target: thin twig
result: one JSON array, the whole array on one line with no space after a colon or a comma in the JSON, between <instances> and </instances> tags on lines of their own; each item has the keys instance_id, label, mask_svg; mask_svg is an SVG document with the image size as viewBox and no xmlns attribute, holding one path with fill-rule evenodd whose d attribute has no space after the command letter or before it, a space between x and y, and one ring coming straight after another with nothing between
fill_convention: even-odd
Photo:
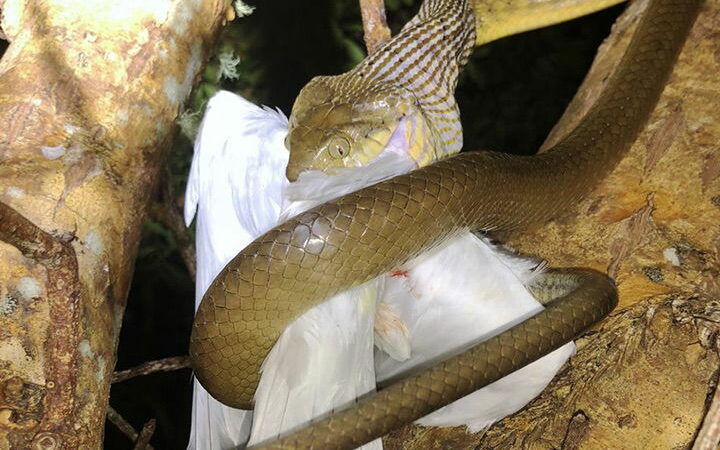
<instances>
[{"instance_id":1,"label":"thin twig","mask_svg":"<svg viewBox=\"0 0 720 450\"><path fill-rule=\"evenodd\" d=\"M384 43L391 37L391 33L387 24L384 5L384 0L359 0L361 12L364 34L364 39L368 54L372 54Z\"/></svg>"},{"instance_id":2,"label":"thin twig","mask_svg":"<svg viewBox=\"0 0 720 450\"><path fill-rule=\"evenodd\" d=\"M108 405L107 410L107 419L112 423L124 434L132 441L137 442L139 438L139 434L130 423L125 420L115 409ZM153 447L146 443L145 450L153 450Z\"/></svg>"},{"instance_id":3,"label":"thin twig","mask_svg":"<svg viewBox=\"0 0 720 450\"><path fill-rule=\"evenodd\" d=\"M715 391L709 408L706 414L701 428L693 444L692 450L716 450L720 441L720 376L716 383Z\"/></svg>"},{"instance_id":4,"label":"thin twig","mask_svg":"<svg viewBox=\"0 0 720 450\"><path fill-rule=\"evenodd\" d=\"M175 238L179 251L187 269L194 281L196 274L196 254L194 245L189 232L185 225L183 216L180 210L175 203L175 194L169 170L166 170L162 181L161 197L160 201L152 203L149 209L149 213L152 217L170 230Z\"/></svg>"},{"instance_id":5,"label":"thin twig","mask_svg":"<svg viewBox=\"0 0 720 450\"><path fill-rule=\"evenodd\" d=\"M146 375L158 372L166 372L178 370L190 367L190 362L188 356L175 356L147 362L129 369L114 372L111 381L113 383L121 382L136 377Z\"/></svg>"},{"instance_id":6,"label":"thin twig","mask_svg":"<svg viewBox=\"0 0 720 450\"><path fill-rule=\"evenodd\" d=\"M136 441L135 440L134 450L146 450L151 449L150 442L156 427L156 423L155 419L150 419L143 427Z\"/></svg>"}]
</instances>

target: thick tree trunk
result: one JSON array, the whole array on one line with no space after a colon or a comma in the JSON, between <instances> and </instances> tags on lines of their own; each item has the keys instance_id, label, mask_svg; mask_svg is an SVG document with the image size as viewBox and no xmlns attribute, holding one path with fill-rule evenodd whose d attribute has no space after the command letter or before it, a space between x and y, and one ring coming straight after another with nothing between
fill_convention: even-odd
<instances>
[{"instance_id":1,"label":"thick tree trunk","mask_svg":"<svg viewBox=\"0 0 720 450\"><path fill-rule=\"evenodd\" d=\"M145 205L174 132L174 120L209 52L212 39L225 17L228 0L207 1L9 0L0 1L3 30L11 42L0 64L0 312L0 449L57 449L100 448L110 380L115 361L115 350L134 262Z\"/></svg>"},{"instance_id":2,"label":"thick tree trunk","mask_svg":"<svg viewBox=\"0 0 720 450\"><path fill-rule=\"evenodd\" d=\"M680 449L692 443L701 424L718 377L718 336L720 317L720 151L720 80L717 69L720 58L720 0L707 0L651 120L627 157L591 198L574 207L570 214L537 230L505 236L506 240L521 252L544 257L555 267L590 267L607 272L617 280L621 302L615 313L578 342L578 352L539 398L517 414L481 433L471 434L462 429L429 429L410 426L386 439L389 449L465 448L490 449L546 448L621 449ZM647 1L635 1L615 26L585 83L550 137L549 142L570 130L602 89L607 76L621 56L638 14L643 10Z\"/></svg>"}]
</instances>

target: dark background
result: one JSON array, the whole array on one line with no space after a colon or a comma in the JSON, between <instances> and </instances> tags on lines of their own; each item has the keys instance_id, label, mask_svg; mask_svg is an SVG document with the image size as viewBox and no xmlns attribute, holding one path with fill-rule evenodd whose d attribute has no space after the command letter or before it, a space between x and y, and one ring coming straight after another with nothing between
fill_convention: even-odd
<instances>
[{"instance_id":1,"label":"dark background","mask_svg":"<svg viewBox=\"0 0 720 450\"><path fill-rule=\"evenodd\" d=\"M589 67L597 47L609 32L611 25L621 10L621 6L572 22L501 40L477 49L463 74L456 94L461 110L465 133L465 147L469 149L487 149L527 154L535 151L565 108ZM298 90L314 75L342 73L365 56L357 1L311 0L265 0L255 3L256 11L248 17L235 20L225 31L218 48L232 51L241 58L238 80L215 82L216 60L212 61L200 86L193 95L189 107L197 110L218 87L235 91L256 102L279 107L288 115ZM125 369L149 360L186 354L193 311L194 287L177 249L176 239L167 228L150 218L145 223L119 346L117 369ZM148 419L157 418L157 427L152 443L156 449L177 449L186 447L190 424L191 384L190 371L186 369L170 373L159 373L116 384L112 387L110 404L139 430ZM191 141L180 133L168 162L171 183L176 191L176 207L181 207L185 179L192 151ZM419 0L387 0L388 17L394 32L413 15L419 5ZM133 444L112 425L106 425L105 449L131 449Z\"/></svg>"}]
</instances>

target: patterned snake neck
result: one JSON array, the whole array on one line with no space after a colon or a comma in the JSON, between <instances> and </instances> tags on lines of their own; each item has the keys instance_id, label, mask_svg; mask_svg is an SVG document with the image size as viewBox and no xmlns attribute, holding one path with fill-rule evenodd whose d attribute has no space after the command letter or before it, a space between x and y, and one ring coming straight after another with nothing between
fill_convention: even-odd
<instances>
[{"instance_id":1,"label":"patterned snake neck","mask_svg":"<svg viewBox=\"0 0 720 450\"><path fill-rule=\"evenodd\" d=\"M363 91L382 84L399 85L411 92L436 137L436 151L443 156L459 152L463 142L459 110L454 95L460 71L466 64L474 48L475 36L475 18L469 1L443 0L430 0L423 3L419 12L402 30L396 37L388 42L346 75L338 78L338 89L352 95L362 95Z\"/></svg>"},{"instance_id":2,"label":"patterned snake neck","mask_svg":"<svg viewBox=\"0 0 720 450\"><path fill-rule=\"evenodd\" d=\"M420 167L460 151L463 143L459 110L453 94L462 68L466 63L474 47L476 21L471 2L467 0L426 0L418 13L400 32L352 70L341 75L315 77L299 94L290 119L289 146L291 153L287 176L292 182L303 170L358 166L365 164L380 154L394 135L406 142L411 155Z\"/></svg>"}]
</instances>

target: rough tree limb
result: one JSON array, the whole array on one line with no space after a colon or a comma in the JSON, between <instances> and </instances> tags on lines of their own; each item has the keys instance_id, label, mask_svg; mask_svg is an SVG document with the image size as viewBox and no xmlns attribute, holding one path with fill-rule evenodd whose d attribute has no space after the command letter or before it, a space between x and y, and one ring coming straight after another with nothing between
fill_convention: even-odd
<instances>
[{"instance_id":1,"label":"rough tree limb","mask_svg":"<svg viewBox=\"0 0 720 450\"><path fill-rule=\"evenodd\" d=\"M177 205L177 197L173 187L169 169L165 173L161 180L160 195L159 201L153 202L149 206L149 216L162 224L169 229L175 239L178 250L180 254L191 279L196 280L196 256L195 245L190 230L186 227L183 216L181 207Z\"/></svg>"},{"instance_id":2,"label":"rough tree limb","mask_svg":"<svg viewBox=\"0 0 720 450\"><path fill-rule=\"evenodd\" d=\"M111 383L117 383L140 376L150 375L159 372L166 372L178 370L190 367L190 361L188 356L175 356L146 362L132 368L120 371L116 371L111 378Z\"/></svg>"},{"instance_id":3,"label":"rough tree limb","mask_svg":"<svg viewBox=\"0 0 720 450\"><path fill-rule=\"evenodd\" d=\"M579 203L568 216L532 231L504 236L519 251L548 259L553 267L589 267L608 272L618 281L621 306L592 333L578 341L578 354L570 360L542 395L517 414L476 435L461 429L407 427L385 440L388 449L462 448L491 449L650 449L675 449L691 447L710 403L719 368L716 341L720 327L720 157L720 79L712 68L720 62L720 0L707 0L651 121L623 162L589 200ZM601 49L591 72L549 139L550 142L570 130L602 89L609 71L617 64L644 1L633 2Z\"/></svg>"},{"instance_id":4,"label":"rough tree limb","mask_svg":"<svg viewBox=\"0 0 720 450\"><path fill-rule=\"evenodd\" d=\"M146 204L174 131L174 120L208 54L213 39L225 18L227 0L154 2L98 0L4 0L0 26L11 43L0 63L0 194L0 448L53 450L57 449L100 448L115 351Z\"/></svg>"},{"instance_id":5,"label":"rough tree limb","mask_svg":"<svg viewBox=\"0 0 720 450\"><path fill-rule=\"evenodd\" d=\"M364 39L368 54L374 53L377 48L390 39L391 33L386 20L384 0L359 0L364 34Z\"/></svg>"},{"instance_id":6,"label":"rough tree limb","mask_svg":"<svg viewBox=\"0 0 720 450\"><path fill-rule=\"evenodd\" d=\"M156 424L155 419L150 419L143 427L139 434L134 446L132 450L152 450L149 443L155 430Z\"/></svg>"}]
</instances>

